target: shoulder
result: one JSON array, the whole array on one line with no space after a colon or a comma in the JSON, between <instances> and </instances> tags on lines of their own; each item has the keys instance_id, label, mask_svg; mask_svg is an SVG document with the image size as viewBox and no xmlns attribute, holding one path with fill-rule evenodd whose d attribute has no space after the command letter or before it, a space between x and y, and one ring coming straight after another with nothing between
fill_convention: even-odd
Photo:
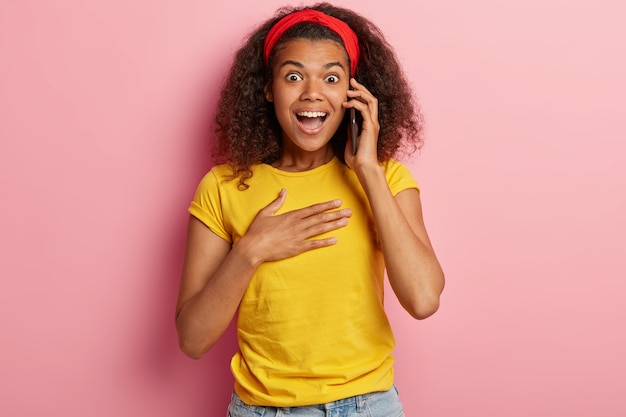
<instances>
[{"instance_id":1,"label":"shoulder","mask_svg":"<svg viewBox=\"0 0 626 417\"><path fill-rule=\"evenodd\" d=\"M395 159L389 159L380 163L384 168L386 173L393 174L399 173L402 174L410 174L408 167L403 163Z\"/></svg>"},{"instance_id":2,"label":"shoulder","mask_svg":"<svg viewBox=\"0 0 626 417\"><path fill-rule=\"evenodd\" d=\"M394 178L408 177L413 178L413 176L407 165L397 160L393 159L389 159L381 163L384 169L386 176L388 180Z\"/></svg>"},{"instance_id":3,"label":"shoulder","mask_svg":"<svg viewBox=\"0 0 626 417\"><path fill-rule=\"evenodd\" d=\"M419 190L418 184L409 168L403 163L394 159L389 159L381 163L384 169L387 181L394 195L401 191L411 188L415 188Z\"/></svg>"},{"instance_id":4,"label":"shoulder","mask_svg":"<svg viewBox=\"0 0 626 417\"><path fill-rule=\"evenodd\" d=\"M233 180L232 169L226 164L214 165L200 180L197 186L195 200L201 200L204 198L215 198L222 194L224 188L232 187L236 188L238 181L235 177Z\"/></svg>"},{"instance_id":5,"label":"shoulder","mask_svg":"<svg viewBox=\"0 0 626 417\"><path fill-rule=\"evenodd\" d=\"M213 166L205 175L202 181L221 181L226 179L232 177L233 171L230 165L226 164L219 164Z\"/></svg>"}]
</instances>

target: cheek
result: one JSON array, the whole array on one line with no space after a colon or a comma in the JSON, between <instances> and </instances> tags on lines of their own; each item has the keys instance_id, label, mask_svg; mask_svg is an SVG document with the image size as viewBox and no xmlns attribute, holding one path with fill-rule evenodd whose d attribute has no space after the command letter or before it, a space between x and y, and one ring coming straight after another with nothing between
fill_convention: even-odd
<instances>
[{"instance_id":1,"label":"cheek","mask_svg":"<svg viewBox=\"0 0 626 417\"><path fill-rule=\"evenodd\" d=\"M274 88L271 94L274 102L275 106L281 108L281 109L288 108L294 100L293 94L290 94L290 92L283 89L278 88Z\"/></svg>"},{"instance_id":2,"label":"cheek","mask_svg":"<svg viewBox=\"0 0 626 417\"><path fill-rule=\"evenodd\" d=\"M333 97L334 106L337 112L345 112L345 109L342 104L348 101L347 95L340 93Z\"/></svg>"},{"instance_id":3,"label":"cheek","mask_svg":"<svg viewBox=\"0 0 626 417\"><path fill-rule=\"evenodd\" d=\"M278 99L275 98L274 105L274 111L279 121L282 122L287 120L290 118L291 110L289 105L285 101Z\"/></svg>"},{"instance_id":4,"label":"cheek","mask_svg":"<svg viewBox=\"0 0 626 417\"><path fill-rule=\"evenodd\" d=\"M291 117L291 112L290 101L286 100L284 96L274 95L274 103L273 101L274 112L278 121L281 126L285 126L285 125L290 123Z\"/></svg>"},{"instance_id":5,"label":"cheek","mask_svg":"<svg viewBox=\"0 0 626 417\"><path fill-rule=\"evenodd\" d=\"M333 92L332 96L334 101L337 102L342 103L347 101L348 100L347 95L348 85L346 85L337 88L333 90Z\"/></svg>"}]
</instances>

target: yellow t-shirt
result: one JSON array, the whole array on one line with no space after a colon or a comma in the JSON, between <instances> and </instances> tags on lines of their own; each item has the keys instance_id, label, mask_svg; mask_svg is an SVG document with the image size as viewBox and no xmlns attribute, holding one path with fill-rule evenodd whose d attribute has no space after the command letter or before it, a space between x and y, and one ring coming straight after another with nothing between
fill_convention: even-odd
<instances>
[{"instance_id":1,"label":"yellow t-shirt","mask_svg":"<svg viewBox=\"0 0 626 417\"><path fill-rule=\"evenodd\" d=\"M237 327L239 350L231 360L231 369L235 379L235 392L248 404L282 407L319 404L370 392L390 389L393 382L393 351L395 342L383 305L384 260L377 239L373 217L365 194L354 172L335 158L327 164L305 172L285 172L264 164L254 165L252 177L246 181L250 188L242 191L237 188L238 180L224 181L230 169L223 165L214 167L201 181L189 211L219 236L232 244L242 237L259 210L276 198L283 187L288 192L285 204L277 214L329 200L340 198L344 206L354 212L346 227L327 233L338 238L338 243L329 247L309 251L288 259L262 264L254 275L240 304ZM418 186L408 169L398 161L384 162L387 181L393 194Z\"/></svg>"}]
</instances>

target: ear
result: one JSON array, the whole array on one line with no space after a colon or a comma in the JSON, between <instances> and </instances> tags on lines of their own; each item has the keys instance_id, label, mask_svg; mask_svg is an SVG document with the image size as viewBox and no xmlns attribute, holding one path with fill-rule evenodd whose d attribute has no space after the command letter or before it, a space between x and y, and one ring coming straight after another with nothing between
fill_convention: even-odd
<instances>
[{"instance_id":1,"label":"ear","mask_svg":"<svg viewBox=\"0 0 626 417\"><path fill-rule=\"evenodd\" d=\"M273 102L273 94L271 84L271 82L269 82L265 85L264 90L265 97L268 102Z\"/></svg>"}]
</instances>

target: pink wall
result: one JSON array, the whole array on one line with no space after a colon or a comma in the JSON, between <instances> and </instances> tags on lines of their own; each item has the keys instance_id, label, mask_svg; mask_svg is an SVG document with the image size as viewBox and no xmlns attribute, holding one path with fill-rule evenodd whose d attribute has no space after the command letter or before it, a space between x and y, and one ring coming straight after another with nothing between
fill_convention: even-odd
<instances>
[{"instance_id":1,"label":"pink wall","mask_svg":"<svg viewBox=\"0 0 626 417\"><path fill-rule=\"evenodd\" d=\"M397 336L397 381L409 416L591 416L614 417L626 415L623 391L626 381L626 283L626 213L625 39L623 2L618 0L420 1L338 1L354 7L377 22L396 47L419 96L427 121L427 146L411 165L422 186L426 220L448 278L441 311L427 321L413 322L390 297L389 310ZM182 256L187 205L197 182L209 165L205 135L217 90L232 51L249 28L284 2L243 0L237 2L188 1L0 1L0 245L0 326L4 335L0 347L0 416L223 416L232 385L227 362L235 347L232 330L201 362L187 359L178 351L173 324L173 311Z\"/></svg>"}]
</instances>

